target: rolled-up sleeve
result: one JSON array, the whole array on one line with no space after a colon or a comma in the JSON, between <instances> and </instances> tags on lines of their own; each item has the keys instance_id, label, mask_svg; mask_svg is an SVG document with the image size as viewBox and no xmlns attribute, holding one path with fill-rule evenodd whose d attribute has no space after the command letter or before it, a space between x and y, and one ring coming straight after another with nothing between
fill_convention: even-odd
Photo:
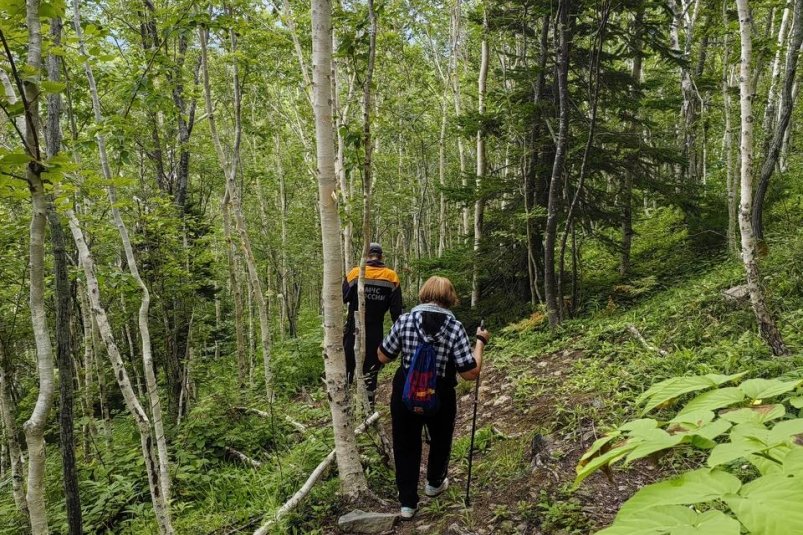
<instances>
[{"instance_id":1,"label":"rolled-up sleeve","mask_svg":"<svg viewBox=\"0 0 803 535\"><path fill-rule=\"evenodd\" d=\"M395 359L398 355L401 349L401 338L400 333L403 322L405 316L404 316L396 321L389 332L383 340L381 346L382 351L389 359Z\"/></svg>"},{"instance_id":2,"label":"rolled-up sleeve","mask_svg":"<svg viewBox=\"0 0 803 535\"><path fill-rule=\"evenodd\" d=\"M474 358L469 339L464 327L461 323L457 322L452 334L452 341L451 354L458 372L465 372L475 368L477 364Z\"/></svg>"}]
</instances>

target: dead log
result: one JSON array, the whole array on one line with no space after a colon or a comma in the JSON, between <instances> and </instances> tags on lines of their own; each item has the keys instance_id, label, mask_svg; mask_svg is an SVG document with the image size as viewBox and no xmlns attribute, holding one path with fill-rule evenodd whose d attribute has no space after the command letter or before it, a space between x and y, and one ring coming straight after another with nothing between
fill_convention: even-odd
<instances>
[{"instance_id":1,"label":"dead log","mask_svg":"<svg viewBox=\"0 0 803 535\"><path fill-rule=\"evenodd\" d=\"M669 355L668 352L654 345L647 341L637 328L633 324L628 324L627 329L643 346L649 350L657 353L665 357Z\"/></svg>"},{"instance_id":2,"label":"dead log","mask_svg":"<svg viewBox=\"0 0 803 535\"><path fill-rule=\"evenodd\" d=\"M267 412L254 408L238 406L234 408L235 410L246 413L253 414L266 419L268 419L272 416ZM302 433L306 433L308 429L305 425L298 422L286 414L283 419L297 430Z\"/></svg>"},{"instance_id":3,"label":"dead log","mask_svg":"<svg viewBox=\"0 0 803 535\"><path fill-rule=\"evenodd\" d=\"M268 531L275 523L300 504L300 503L310 492L315 485L335 459L335 450L333 449L319 464L313 471L299 490L286 502L278 509L274 515L257 530L254 533L254 535L267 535ZM371 416L355 429L355 435L361 434L370 426L379 420L379 412L374 412Z\"/></svg>"},{"instance_id":4,"label":"dead log","mask_svg":"<svg viewBox=\"0 0 803 535\"><path fill-rule=\"evenodd\" d=\"M261 462L248 456L241 452L235 449L230 447L226 447L225 450L228 454L242 462L255 468L259 468L263 465Z\"/></svg>"}]
</instances>

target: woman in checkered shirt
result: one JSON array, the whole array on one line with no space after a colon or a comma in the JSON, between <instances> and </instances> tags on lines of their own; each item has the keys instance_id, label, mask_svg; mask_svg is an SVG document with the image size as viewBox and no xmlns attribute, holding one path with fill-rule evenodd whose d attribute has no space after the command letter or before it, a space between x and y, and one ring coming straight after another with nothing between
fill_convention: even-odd
<instances>
[{"instance_id":1,"label":"woman in checkered shirt","mask_svg":"<svg viewBox=\"0 0 803 535\"><path fill-rule=\"evenodd\" d=\"M456 416L456 374L467 380L476 380L480 373L484 348L491 334L483 328L478 328L476 334L477 339L473 351L466 331L450 310L459 300L451 280L434 275L420 288L419 305L399 318L383 341L378 351L379 360L385 365L401 354L402 361L394 377L391 404L394 456L402 519L411 519L417 511L419 498L418 485L422 448L422 429L426 425L430 438L430 448L427 466L427 483L424 491L427 496L434 497L448 489L447 473ZM418 414L408 409L401 399L406 375L417 347L423 339L431 343L436 350L437 385L436 390L440 407L434 413Z\"/></svg>"}]
</instances>

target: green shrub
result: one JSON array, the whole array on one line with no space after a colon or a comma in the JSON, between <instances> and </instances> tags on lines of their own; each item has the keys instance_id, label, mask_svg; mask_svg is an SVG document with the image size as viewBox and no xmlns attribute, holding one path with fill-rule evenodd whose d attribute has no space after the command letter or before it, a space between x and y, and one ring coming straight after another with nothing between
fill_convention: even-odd
<instances>
[{"instance_id":1,"label":"green shrub","mask_svg":"<svg viewBox=\"0 0 803 535\"><path fill-rule=\"evenodd\" d=\"M627 464L681 446L706 453L705 466L642 488L622 506L613 525L599 533L607 535L622 535L650 533L687 533L735 535L746 533L765 535L803 533L803 514L798 512L803 496L803 422L800 411L803 406L802 375L798 370L783 377L772 379L748 379L735 386L726 386L742 378L743 374L675 377L656 384L638 397L637 404L643 407L642 415L667 406L685 394L698 393L667 421L643 418L624 423L595 442L582 458L577 468L576 486L594 472L622 460Z\"/></svg>"}]
</instances>

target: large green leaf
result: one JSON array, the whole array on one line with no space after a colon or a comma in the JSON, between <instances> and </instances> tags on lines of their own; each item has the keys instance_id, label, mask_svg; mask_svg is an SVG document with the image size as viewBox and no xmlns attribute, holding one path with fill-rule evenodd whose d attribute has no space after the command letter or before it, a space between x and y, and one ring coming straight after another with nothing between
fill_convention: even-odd
<instances>
[{"instance_id":1,"label":"large green leaf","mask_svg":"<svg viewBox=\"0 0 803 535\"><path fill-rule=\"evenodd\" d=\"M759 443L749 443L743 440L736 442L729 442L716 445L712 450L707 460L707 465L712 468L728 463L741 458L747 458L752 455L765 450L766 446Z\"/></svg>"},{"instance_id":2,"label":"large green leaf","mask_svg":"<svg viewBox=\"0 0 803 535\"><path fill-rule=\"evenodd\" d=\"M785 416L786 412L786 408L781 404L776 404L772 405L760 405L727 411L720 414L720 417L731 422L738 424L750 422L757 423L765 423Z\"/></svg>"},{"instance_id":3,"label":"large green leaf","mask_svg":"<svg viewBox=\"0 0 803 535\"><path fill-rule=\"evenodd\" d=\"M661 506L627 515L619 514L612 526L597 533L598 535L740 535L740 524L720 511L713 510L700 514L687 507L672 505Z\"/></svg>"},{"instance_id":4,"label":"large green leaf","mask_svg":"<svg viewBox=\"0 0 803 535\"><path fill-rule=\"evenodd\" d=\"M705 503L721 498L726 495L736 493L741 486L741 481L736 477L724 471L702 468L693 471L684 473L675 478L652 484L641 489L629 500L622 506L620 514L630 514L636 511L647 510L660 505L685 505Z\"/></svg>"},{"instance_id":5,"label":"large green leaf","mask_svg":"<svg viewBox=\"0 0 803 535\"><path fill-rule=\"evenodd\" d=\"M586 478L594 472L622 458L635 448L635 444L625 443L592 459L583 465L582 461L577 467L577 476L574 483L575 488Z\"/></svg>"},{"instance_id":6,"label":"large green leaf","mask_svg":"<svg viewBox=\"0 0 803 535\"><path fill-rule=\"evenodd\" d=\"M795 389L803 382L803 380L783 381L776 379L767 379L757 378L746 380L740 384L739 388L744 394L752 399L756 400L775 397Z\"/></svg>"},{"instance_id":7,"label":"large green leaf","mask_svg":"<svg viewBox=\"0 0 803 535\"><path fill-rule=\"evenodd\" d=\"M592 444L591 448L584 453L580 460L580 465L587 459L591 458L605 446L613 440L621 436L621 432L619 430L615 430L598 439Z\"/></svg>"},{"instance_id":8,"label":"large green leaf","mask_svg":"<svg viewBox=\"0 0 803 535\"><path fill-rule=\"evenodd\" d=\"M639 441L632 438L628 441L637 444L628 455L624 464L628 464L636 460L641 459L659 451L670 448L678 444L684 440L684 435L672 435L661 429L653 429L638 436Z\"/></svg>"},{"instance_id":9,"label":"large green leaf","mask_svg":"<svg viewBox=\"0 0 803 535\"><path fill-rule=\"evenodd\" d=\"M737 494L723 498L736 516L752 535L790 535L803 533L803 478L781 474L770 474L759 478L743 486Z\"/></svg>"},{"instance_id":10,"label":"large green leaf","mask_svg":"<svg viewBox=\"0 0 803 535\"><path fill-rule=\"evenodd\" d=\"M792 474L799 476L803 476L803 447L793 446L783 459L783 473Z\"/></svg>"},{"instance_id":11,"label":"large green leaf","mask_svg":"<svg viewBox=\"0 0 803 535\"><path fill-rule=\"evenodd\" d=\"M691 424L694 428L698 428L714 420L715 416L713 411L704 409L704 410L685 412L680 413L668 423L682 425L686 429L686 424Z\"/></svg>"},{"instance_id":12,"label":"large green leaf","mask_svg":"<svg viewBox=\"0 0 803 535\"><path fill-rule=\"evenodd\" d=\"M778 422L769 433L769 440L772 445L786 442L793 438L796 435L803 434L803 419L794 419Z\"/></svg>"},{"instance_id":13,"label":"large green leaf","mask_svg":"<svg viewBox=\"0 0 803 535\"><path fill-rule=\"evenodd\" d=\"M693 399L680 411L679 415L694 413L705 410L711 411L736 404L744 400L745 394L737 387L727 387L714 390L701 394Z\"/></svg>"},{"instance_id":14,"label":"large green leaf","mask_svg":"<svg viewBox=\"0 0 803 535\"><path fill-rule=\"evenodd\" d=\"M646 413L659 405L670 401L684 394L720 385L735 379L742 377L744 373L729 375L709 374L702 376L694 376L674 377L657 383L638 397L636 403L645 405L643 413Z\"/></svg>"}]
</instances>

